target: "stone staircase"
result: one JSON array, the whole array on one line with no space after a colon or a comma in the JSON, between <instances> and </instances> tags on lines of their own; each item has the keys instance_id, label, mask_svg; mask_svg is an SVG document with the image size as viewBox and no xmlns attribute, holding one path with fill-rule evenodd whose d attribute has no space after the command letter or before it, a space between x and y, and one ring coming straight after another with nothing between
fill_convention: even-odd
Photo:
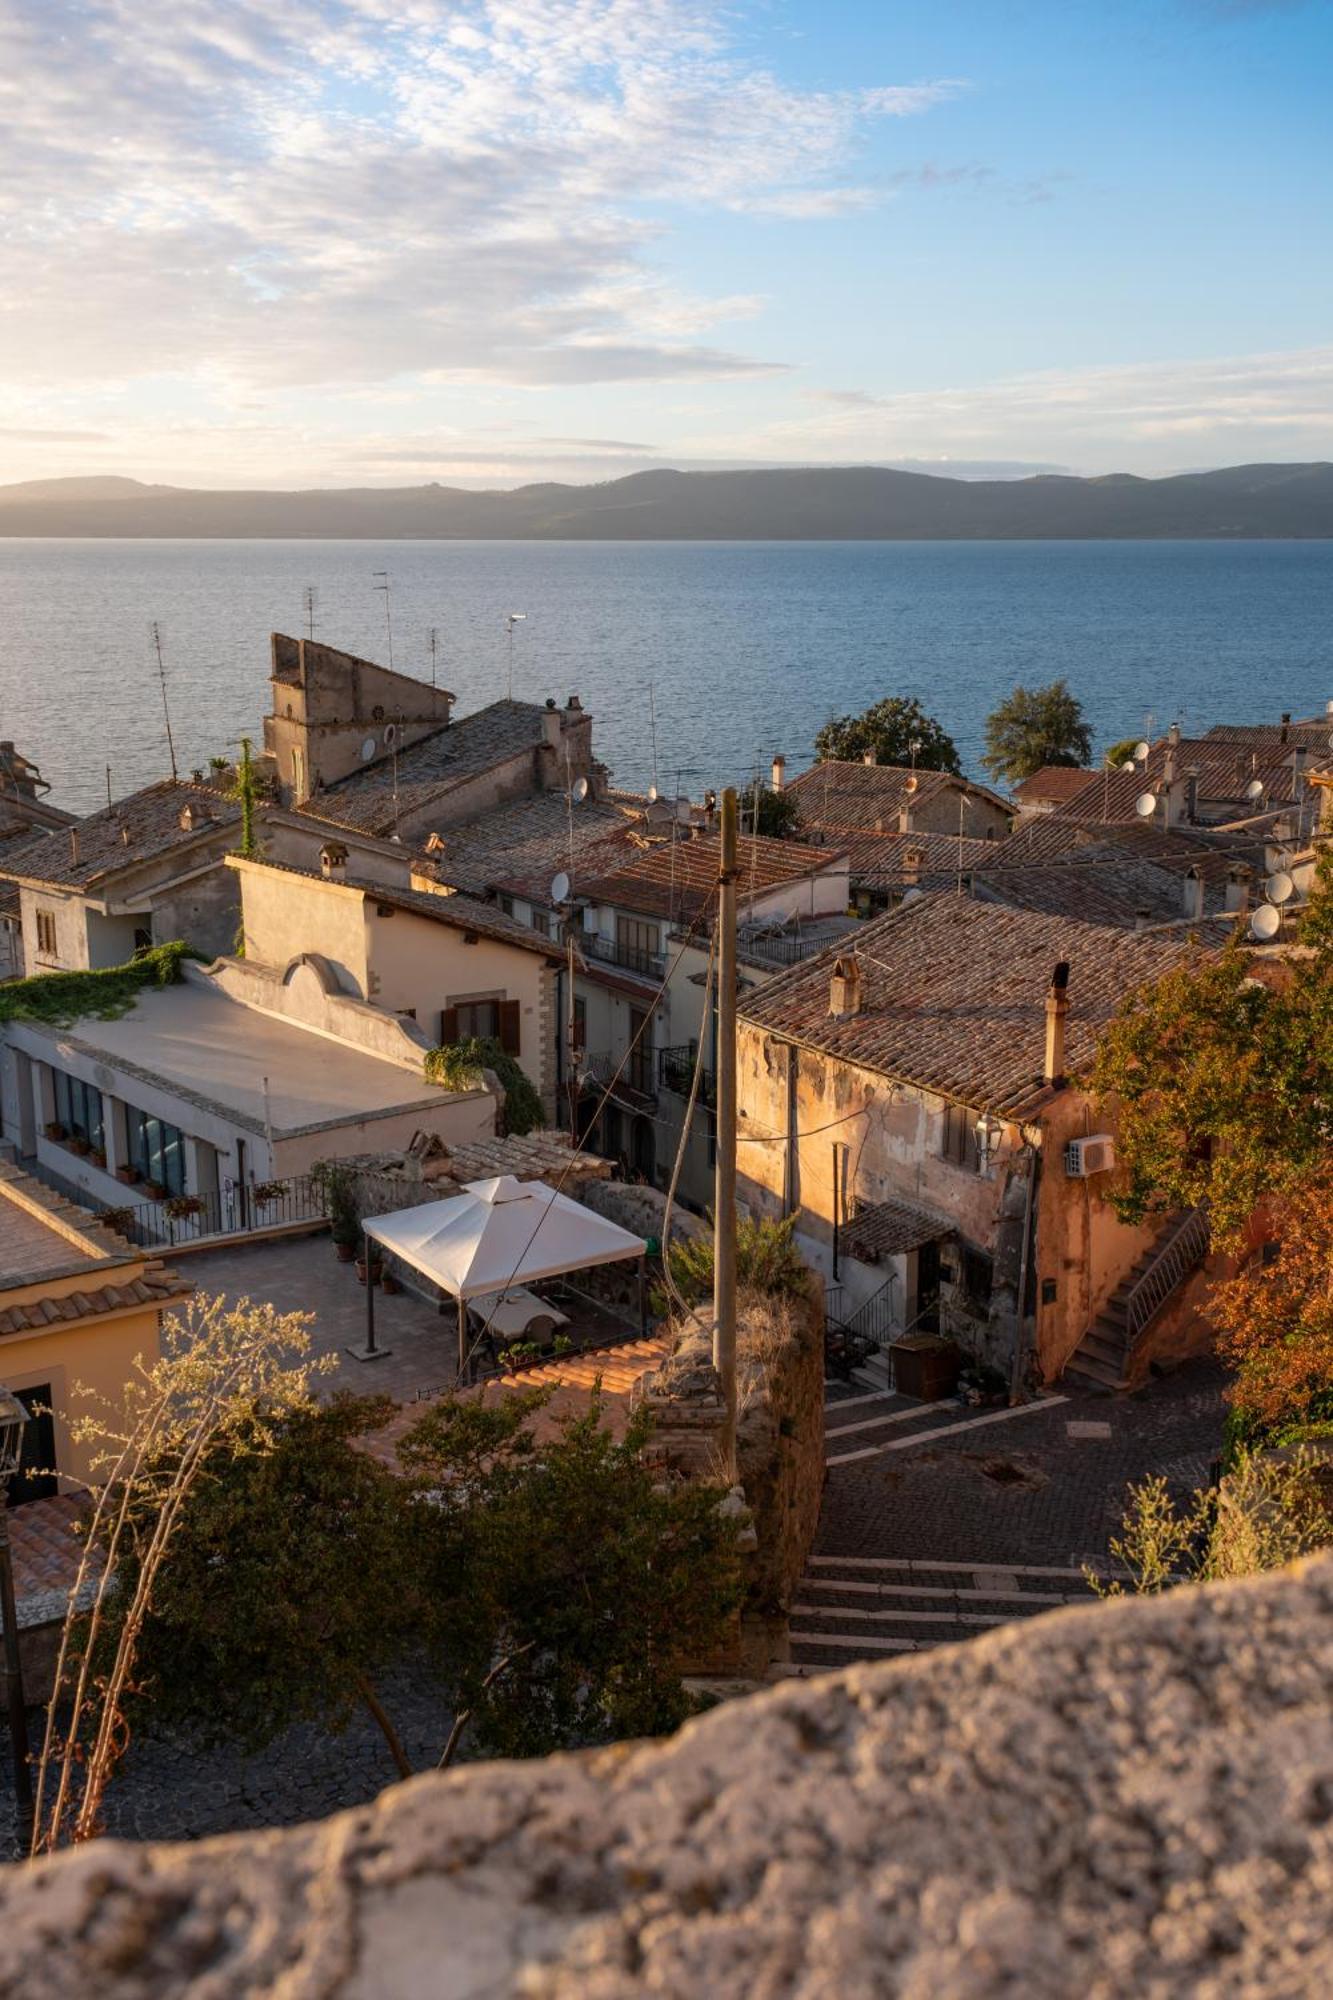
<instances>
[{"instance_id":1,"label":"stone staircase","mask_svg":"<svg viewBox=\"0 0 1333 2000\"><path fill-rule=\"evenodd\" d=\"M975 1637L984 1632L1070 1604L1092 1601L1094 1593L1080 1569L987 1562L817 1555L811 1556L789 1619L790 1658L769 1668L769 1680L814 1675L854 1663L921 1651Z\"/></svg>"},{"instance_id":2,"label":"stone staircase","mask_svg":"<svg viewBox=\"0 0 1333 2000\"><path fill-rule=\"evenodd\" d=\"M1179 1214L1168 1223L1101 1308L1062 1372L1069 1384L1098 1393L1112 1393L1125 1388L1133 1349L1149 1324L1202 1261L1207 1252L1209 1238L1206 1214L1200 1209Z\"/></svg>"}]
</instances>

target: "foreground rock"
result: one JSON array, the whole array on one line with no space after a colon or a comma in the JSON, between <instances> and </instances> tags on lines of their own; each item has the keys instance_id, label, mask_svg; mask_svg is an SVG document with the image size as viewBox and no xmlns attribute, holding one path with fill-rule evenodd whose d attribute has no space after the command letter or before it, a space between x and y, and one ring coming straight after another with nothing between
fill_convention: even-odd
<instances>
[{"instance_id":1,"label":"foreground rock","mask_svg":"<svg viewBox=\"0 0 1333 2000\"><path fill-rule=\"evenodd\" d=\"M1333 1556L1273 1578L1052 1615L945 1652L787 1687L717 1710L667 1743L536 1764L479 1766L393 1788L374 1807L297 1831L153 1849L106 1842L48 1864L0 1873L0 1991L14 2000L146 2000L146 1996L473 2000L613 2000L635 1994L848 2000L1162 1996L1297 1996L1333 1990Z\"/></svg>"}]
</instances>

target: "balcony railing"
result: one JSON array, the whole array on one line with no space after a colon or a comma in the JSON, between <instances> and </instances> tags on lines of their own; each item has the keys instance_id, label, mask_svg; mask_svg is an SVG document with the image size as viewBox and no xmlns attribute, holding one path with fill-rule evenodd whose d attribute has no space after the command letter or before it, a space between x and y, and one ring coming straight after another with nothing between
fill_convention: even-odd
<instances>
[{"instance_id":1,"label":"balcony railing","mask_svg":"<svg viewBox=\"0 0 1333 2000\"><path fill-rule=\"evenodd\" d=\"M74 1197L137 1247L165 1250L204 1239L256 1232L288 1224L320 1222L328 1216L324 1187L306 1175L283 1180L246 1184L226 1183L221 1189L204 1194L110 1203L90 1197L85 1190L77 1190Z\"/></svg>"},{"instance_id":2,"label":"balcony railing","mask_svg":"<svg viewBox=\"0 0 1333 2000\"><path fill-rule=\"evenodd\" d=\"M634 1049L622 1064L622 1056L608 1053L584 1054L580 1059L580 1073L602 1090L610 1089L613 1097L635 1109L655 1104L653 1049L640 1046Z\"/></svg>"},{"instance_id":3,"label":"balcony railing","mask_svg":"<svg viewBox=\"0 0 1333 2000\"><path fill-rule=\"evenodd\" d=\"M687 1044L661 1050L657 1060L660 1087L683 1099L690 1098L699 1046L695 1040ZM716 1109L716 1075L708 1066L704 1065L701 1072L696 1102L711 1110Z\"/></svg>"},{"instance_id":4,"label":"balcony railing","mask_svg":"<svg viewBox=\"0 0 1333 2000\"><path fill-rule=\"evenodd\" d=\"M666 961L664 954L640 949L596 933L587 933L582 937L581 944L586 957L618 967L646 978L660 980L665 973Z\"/></svg>"}]
</instances>

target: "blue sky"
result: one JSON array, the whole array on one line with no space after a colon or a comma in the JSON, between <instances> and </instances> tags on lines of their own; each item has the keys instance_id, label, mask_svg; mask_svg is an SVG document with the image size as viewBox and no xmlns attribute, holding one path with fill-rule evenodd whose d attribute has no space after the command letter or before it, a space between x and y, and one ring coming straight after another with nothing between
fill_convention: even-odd
<instances>
[{"instance_id":1,"label":"blue sky","mask_svg":"<svg viewBox=\"0 0 1333 2000\"><path fill-rule=\"evenodd\" d=\"M869 5L848 0L320 0L12 0L0 8L0 133L8 297L0 321L0 479L98 472L230 486L604 478L649 465L884 462L958 468L1166 471L1252 459L1333 457L1328 79L1333 72L1333 12L1326 0L955 0Z\"/></svg>"}]
</instances>

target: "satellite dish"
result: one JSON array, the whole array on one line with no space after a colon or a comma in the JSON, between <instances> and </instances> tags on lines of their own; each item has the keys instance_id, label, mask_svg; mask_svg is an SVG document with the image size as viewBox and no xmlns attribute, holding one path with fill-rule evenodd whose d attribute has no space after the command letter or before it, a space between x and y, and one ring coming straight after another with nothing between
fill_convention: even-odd
<instances>
[{"instance_id":1,"label":"satellite dish","mask_svg":"<svg viewBox=\"0 0 1333 2000\"><path fill-rule=\"evenodd\" d=\"M919 781L913 773L907 780L904 788L907 793L914 794L919 787Z\"/></svg>"},{"instance_id":2,"label":"satellite dish","mask_svg":"<svg viewBox=\"0 0 1333 2000\"><path fill-rule=\"evenodd\" d=\"M374 735L364 738L360 747L360 757L363 762L371 760L375 755L378 747Z\"/></svg>"},{"instance_id":3,"label":"satellite dish","mask_svg":"<svg viewBox=\"0 0 1333 2000\"><path fill-rule=\"evenodd\" d=\"M1146 761L1150 753L1150 745L1146 740L1141 740L1134 746L1133 758L1136 763L1141 764Z\"/></svg>"},{"instance_id":4,"label":"satellite dish","mask_svg":"<svg viewBox=\"0 0 1333 2000\"><path fill-rule=\"evenodd\" d=\"M1157 809L1157 797L1151 792L1144 792L1137 797L1135 804L1135 811L1138 816L1145 819L1152 817Z\"/></svg>"},{"instance_id":5,"label":"satellite dish","mask_svg":"<svg viewBox=\"0 0 1333 2000\"><path fill-rule=\"evenodd\" d=\"M1257 801L1263 797L1264 789L1263 781L1255 777L1247 784L1245 794L1246 798L1252 801Z\"/></svg>"},{"instance_id":6,"label":"satellite dish","mask_svg":"<svg viewBox=\"0 0 1333 2000\"><path fill-rule=\"evenodd\" d=\"M654 783L649 786L646 795L649 803L656 803L659 797L658 786Z\"/></svg>"},{"instance_id":7,"label":"satellite dish","mask_svg":"<svg viewBox=\"0 0 1333 2000\"><path fill-rule=\"evenodd\" d=\"M550 885L550 898L553 905L561 905L569 899L571 885L569 876L566 872L562 871L555 875Z\"/></svg>"},{"instance_id":8,"label":"satellite dish","mask_svg":"<svg viewBox=\"0 0 1333 2000\"><path fill-rule=\"evenodd\" d=\"M1281 912L1270 903L1265 903L1256 908L1251 917L1250 924L1250 933L1254 938L1265 941L1270 940L1278 934L1281 926Z\"/></svg>"},{"instance_id":9,"label":"satellite dish","mask_svg":"<svg viewBox=\"0 0 1333 2000\"><path fill-rule=\"evenodd\" d=\"M1265 893L1271 903L1281 906L1290 901L1295 892L1295 884L1290 874L1283 870L1278 870L1268 877L1265 883Z\"/></svg>"},{"instance_id":10,"label":"satellite dish","mask_svg":"<svg viewBox=\"0 0 1333 2000\"><path fill-rule=\"evenodd\" d=\"M921 900L924 892L918 887L911 887L904 893L901 904L906 905Z\"/></svg>"},{"instance_id":11,"label":"satellite dish","mask_svg":"<svg viewBox=\"0 0 1333 2000\"><path fill-rule=\"evenodd\" d=\"M581 776L575 783L572 790L573 801L577 804L585 801L589 792L589 782L587 778Z\"/></svg>"}]
</instances>

